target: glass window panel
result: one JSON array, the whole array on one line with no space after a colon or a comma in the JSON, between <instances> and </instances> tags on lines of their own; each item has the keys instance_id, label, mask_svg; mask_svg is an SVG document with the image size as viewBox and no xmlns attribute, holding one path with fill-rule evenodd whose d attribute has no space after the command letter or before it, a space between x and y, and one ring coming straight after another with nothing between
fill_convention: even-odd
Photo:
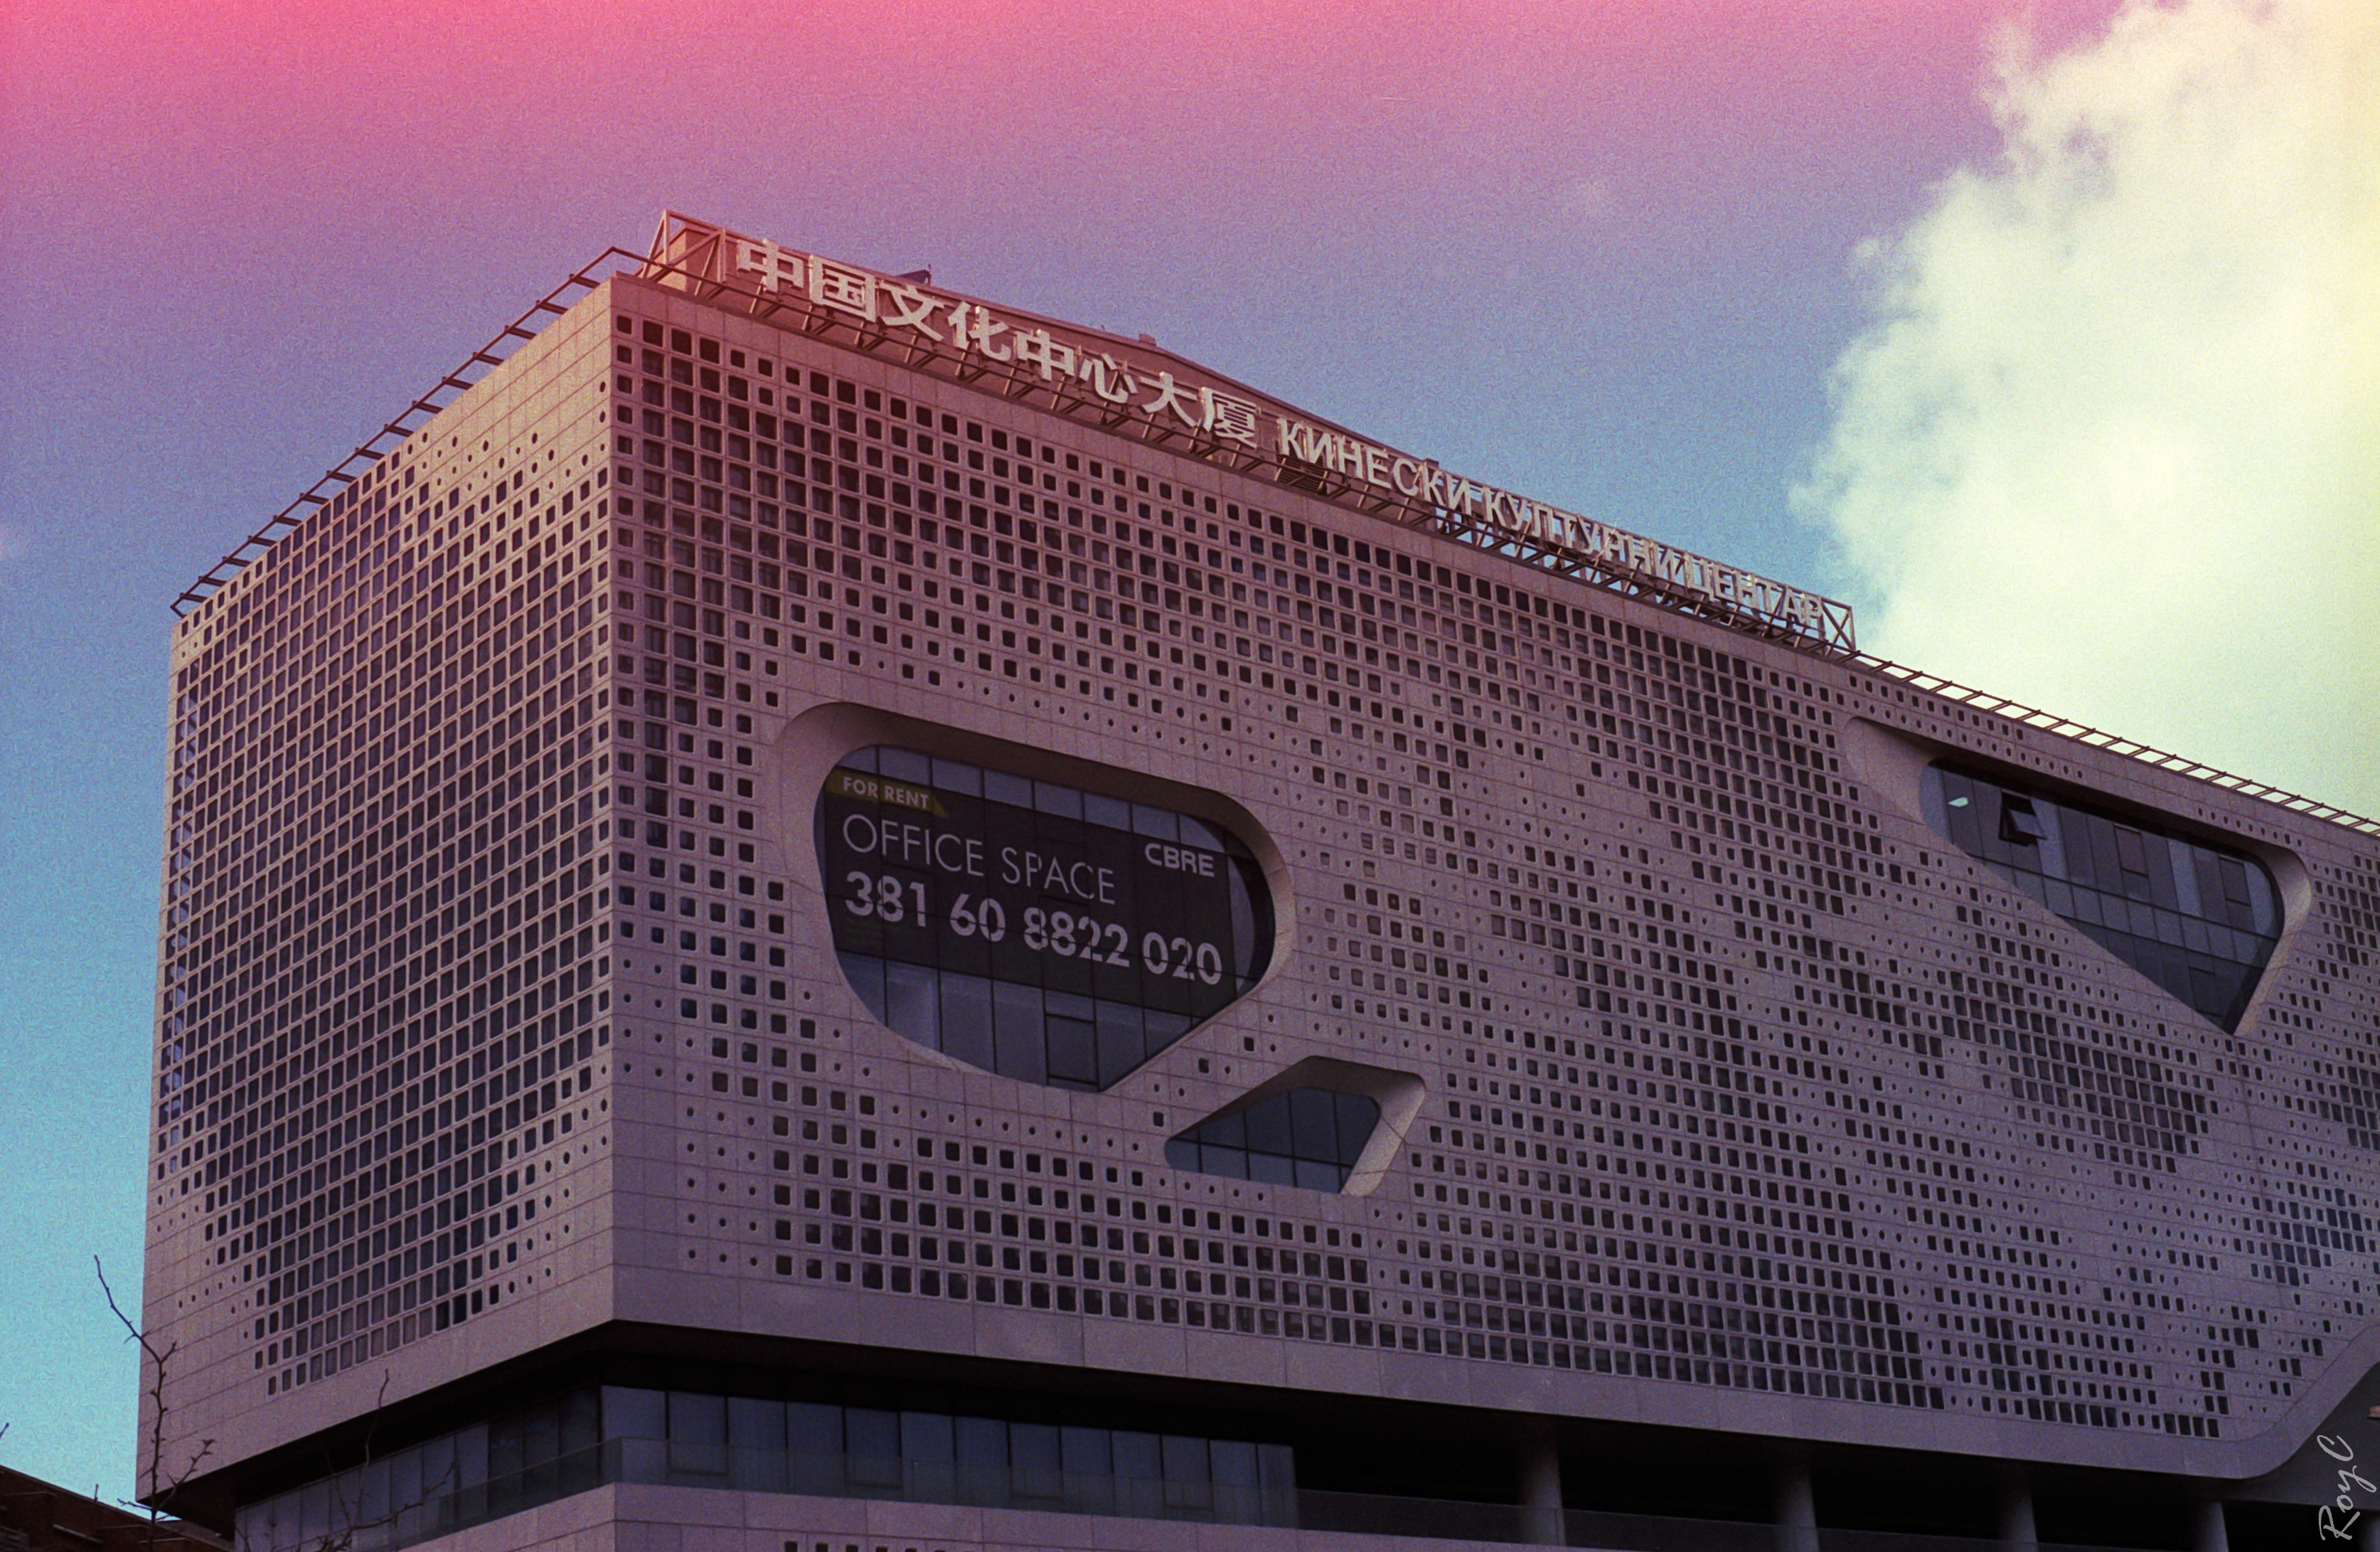
<instances>
[{"instance_id":1,"label":"glass window panel","mask_svg":"<svg viewBox=\"0 0 2380 1552\"><path fill-rule=\"evenodd\" d=\"M963 1465L1005 1468L1008 1464L1009 1425L1004 1420L978 1417L960 1417L955 1420L955 1459Z\"/></svg>"},{"instance_id":2,"label":"glass window panel","mask_svg":"<svg viewBox=\"0 0 2380 1552\"><path fill-rule=\"evenodd\" d=\"M1244 981L1253 981L1270 953L1270 944L1259 940L1255 904L1267 887L1251 862L1234 858L1232 867L1241 875L1242 885L1231 891L1231 927L1235 952L1232 970Z\"/></svg>"},{"instance_id":3,"label":"glass window panel","mask_svg":"<svg viewBox=\"0 0 2380 1552\"><path fill-rule=\"evenodd\" d=\"M671 1473L698 1475L724 1475L728 1466L724 1397L672 1390L669 1396L668 1466Z\"/></svg>"},{"instance_id":4,"label":"glass window panel","mask_svg":"<svg viewBox=\"0 0 2380 1552\"><path fill-rule=\"evenodd\" d=\"M883 965L884 991L882 1020L918 1044L932 1049L941 1049L940 1005L940 972L933 968L888 960Z\"/></svg>"},{"instance_id":5,"label":"glass window panel","mask_svg":"<svg viewBox=\"0 0 2380 1552\"><path fill-rule=\"evenodd\" d=\"M901 1454L905 1459L917 1461L947 1463L956 1459L953 1420L949 1414L921 1411L905 1411L900 1414Z\"/></svg>"},{"instance_id":6,"label":"glass window panel","mask_svg":"<svg viewBox=\"0 0 2380 1552\"><path fill-rule=\"evenodd\" d=\"M597 1394L593 1387L582 1387L570 1393L563 1399L560 1417L561 1430L559 1448L565 1455L591 1448L600 1441Z\"/></svg>"},{"instance_id":7,"label":"glass window panel","mask_svg":"<svg viewBox=\"0 0 2380 1552\"><path fill-rule=\"evenodd\" d=\"M787 1445L785 1408L782 1401L735 1397L730 1400L728 1413L729 1438L732 1444L741 1448L783 1450Z\"/></svg>"},{"instance_id":8,"label":"glass window panel","mask_svg":"<svg viewBox=\"0 0 2380 1552\"><path fill-rule=\"evenodd\" d=\"M1117 1477L1131 1480L1157 1480L1162 1476L1162 1469L1160 1436L1154 1434L1116 1429L1111 1436L1113 1460L1113 1473Z\"/></svg>"},{"instance_id":9,"label":"glass window panel","mask_svg":"<svg viewBox=\"0 0 2380 1552\"><path fill-rule=\"evenodd\" d=\"M1211 1145L1218 1144L1232 1147L1245 1147L1247 1141L1245 1111L1235 1111L1201 1124L1196 1133L1202 1141Z\"/></svg>"},{"instance_id":10,"label":"glass window panel","mask_svg":"<svg viewBox=\"0 0 2380 1552\"><path fill-rule=\"evenodd\" d=\"M704 1444L723 1444L727 1441L725 1399L719 1396L673 1390L668 1397L668 1436L674 1440Z\"/></svg>"},{"instance_id":11,"label":"glass window panel","mask_svg":"<svg viewBox=\"0 0 2380 1552\"><path fill-rule=\"evenodd\" d=\"M2228 922L2227 903L2234 900L2234 890L2245 890L2245 871L2236 863L2227 866L2228 860L2212 852L2202 852L2199 869L2203 895L2210 920Z\"/></svg>"},{"instance_id":12,"label":"glass window panel","mask_svg":"<svg viewBox=\"0 0 2380 1552\"><path fill-rule=\"evenodd\" d=\"M2119 825L2115 830L2117 855L2119 865L2126 874L2145 874L2147 870L2146 850L2143 837L2140 832L2128 826Z\"/></svg>"},{"instance_id":13,"label":"glass window panel","mask_svg":"<svg viewBox=\"0 0 2380 1552\"><path fill-rule=\"evenodd\" d=\"M494 1420L490 1426L490 1463L492 1475L503 1476L520 1471L528 1462L525 1436L525 1414L516 1413Z\"/></svg>"},{"instance_id":14,"label":"glass window panel","mask_svg":"<svg viewBox=\"0 0 2380 1552\"><path fill-rule=\"evenodd\" d=\"M1058 1472L1062 1463L1061 1430L1055 1425L1021 1422L1009 1424L1009 1436L1013 1465L1021 1470Z\"/></svg>"},{"instance_id":15,"label":"glass window panel","mask_svg":"<svg viewBox=\"0 0 2380 1552\"><path fill-rule=\"evenodd\" d=\"M943 974L941 985L941 1049L953 1058L986 1070L994 1070L992 983L978 977Z\"/></svg>"},{"instance_id":16,"label":"glass window panel","mask_svg":"<svg viewBox=\"0 0 2380 1552\"><path fill-rule=\"evenodd\" d=\"M1145 1018L1142 1009L1130 1005L1103 999L1097 1004L1097 1040L1099 1075L1102 1084L1111 1086L1145 1061Z\"/></svg>"},{"instance_id":17,"label":"glass window panel","mask_svg":"<svg viewBox=\"0 0 2380 1552\"><path fill-rule=\"evenodd\" d=\"M331 1521L331 1485L326 1481L318 1481L300 1490L298 1496L298 1540L300 1545L316 1545L327 1543L335 1528Z\"/></svg>"},{"instance_id":18,"label":"glass window panel","mask_svg":"<svg viewBox=\"0 0 2380 1552\"><path fill-rule=\"evenodd\" d=\"M844 1410L845 1454L892 1460L900 1455L900 1413L888 1410L848 1408Z\"/></svg>"},{"instance_id":19,"label":"glass window panel","mask_svg":"<svg viewBox=\"0 0 2380 1552\"><path fill-rule=\"evenodd\" d=\"M2247 864L2234 857L2218 857L2216 862L2223 878L2223 898L2232 905L2247 905Z\"/></svg>"},{"instance_id":20,"label":"glass window panel","mask_svg":"<svg viewBox=\"0 0 2380 1552\"><path fill-rule=\"evenodd\" d=\"M1047 1029L1048 1073L1050 1082L1094 1088L1100 1082L1096 1024L1082 1019L1050 1017Z\"/></svg>"},{"instance_id":21,"label":"glass window panel","mask_svg":"<svg viewBox=\"0 0 2380 1552\"><path fill-rule=\"evenodd\" d=\"M837 957L846 981L866 1006L882 1019L886 1007L884 974L885 961L880 958L856 952L839 952Z\"/></svg>"},{"instance_id":22,"label":"glass window panel","mask_svg":"<svg viewBox=\"0 0 2380 1552\"><path fill-rule=\"evenodd\" d=\"M2206 898L2205 886L2212 860L2204 849L2192 845L2177 845L2176 852L2177 909L2186 915L2205 918L2213 914Z\"/></svg>"},{"instance_id":23,"label":"glass window panel","mask_svg":"<svg viewBox=\"0 0 2380 1552\"><path fill-rule=\"evenodd\" d=\"M1304 1159L1325 1160L1336 1157L1335 1112L1330 1094L1316 1089L1297 1089L1289 1094L1293 1155Z\"/></svg>"},{"instance_id":24,"label":"glass window panel","mask_svg":"<svg viewBox=\"0 0 2380 1552\"><path fill-rule=\"evenodd\" d=\"M931 761L930 785L939 790L954 791L969 795L981 795L983 773L979 767L964 763L937 758Z\"/></svg>"},{"instance_id":25,"label":"glass window panel","mask_svg":"<svg viewBox=\"0 0 2380 1552\"><path fill-rule=\"evenodd\" d=\"M987 769L981 773L982 793L986 800L1014 807L1029 809L1035 806L1034 784L1030 779L1013 776L1006 773Z\"/></svg>"},{"instance_id":26,"label":"glass window panel","mask_svg":"<svg viewBox=\"0 0 2380 1552\"><path fill-rule=\"evenodd\" d=\"M2106 892L2121 893L2122 874L2118 856L2115 825L2109 820L2095 815L2088 820L2088 832L2091 843L2090 859L2094 885Z\"/></svg>"},{"instance_id":27,"label":"glass window panel","mask_svg":"<svg viewBox=\"0 0 2380 1552\"><path fill-rule=\"evenodd\" d=\"M386 1461L367 1462L357 1476L356 1516L359 1525L377 1526L384 1520L393 1505L389 1493L390 1474Z\"/></svg>"},{"instance_id":28,"label":"glass window panel","mask_svg":"<svg viewBox=\"0 0 2380 1552\"><path fill-rule=\"evenodd\" d=\"M1999 837L2020 852L2036 846L2043 833L2043 827L2031 798L2012 793L2002 793L2001 800Z\"/></svg>"},{"instance_id":29,"label":"glass window panel","mask_svg":"<svg viewBox=\"0 0 2380 1552\"><path fill-rule=\"evenodd\" d=\"M1251 1152L1247 1157L1247 1178L1259 1183L1292 1185L1297 1184L1294 1161L1284 1155Z\"/></svg>"},{"instance_id":30,"label":"glass window panel","mask_svg":"<svg viewBox=\"0 0 2380 1552\"><path fill-rule=\"evenodd\" d=\"M759 1448L731 1444L728 1485L735 1490L756 1492L783 1492L791 1489L792 1476L789 1469L792 1459L783 1448Z\"/></svg>"},{"instance_id":31,"label":"glass window panel","mask_svg":"<svg viewBox=\"0 0 2380 1552\"><path fill-rule=\"evenodd\" d=\"M1247 1107L1242 1113L1248 1147L1254 1151L1288 1156L1293 1148L1290 1108L1285 1095L1276 1094Z\"/></svg>"},{"instance_id":32,"label":"glass window panel","mask_svg":"<svg viewBox=\"0 0 2380 1552\"><path fill-rule=\"evenodd\" d=\"M1208 1449L1212 1478L1219 1485L1253 1488L1258 1485L1257 1446L1242 1441L1217 1439L1209 1441Z\"/></svg>"},{"instance_id":33,"label":"glass window panel","mask_svg":"<svg viewBox=\"0 0 2380 1552\"><path fill-rule=\"evenodd\" d=\"M843 1409L837 1406L793 1401L786 1406L786 1424L789 1448L797 1453L818 1456L844 1454L845 1446Z\"/></svg>"},{"instance_id":34,"label":"glass window panel","mask_svg":"<svg viewBox=\"0 0 2380 1552\"><path fill-rule=\"evenodd\" d=\"M1067 1426L1061 1429L1062 1469L1072 1476L1105 1476L1112 1474L1110 1432L1104 1428Z\"/></svg>"},{"instance_id":35,"label":"glass window panel","mask_svg":"<svg viewBox=\"0 0 2380 1552\"><path fill-rule=\"evenodd\" d=\"M1083 793L1077 789L1049 782L1036 781L1034 785L1034 807L1041 813L1059 817L1078 820L1083 818Z\"/></svg>"},{"instance_id":36,"label":"glass window panel","mask_svg":"<svg viewBox=\"0 0 2380 1552\"><path fill-rule=\"evenodd\" d=\"M2162 910L2172 910L2178 908L2178 896L2175 884L2176 853L2181 849L2165 837L2153 835L2146 837L2145 847L2148 856L2148 868L2151 899Z\"/></svg>"},{"instance_id":37,"label":"glass window panel","mask_svg":"<svg viewBox=\"0 0 2380 1552\"><path fill-rule=\"evenodd\" d=\"M2249 893L2250 918L2244 929L2266 937L2277 937L2279 915L2277 895L2270 875L2261 866L2253 868L2243 868Z\"/></svg>"},{"instance_id":38,"label":"glass window panel","mask_svg":"<svg viewBox=\"0 0 2380 1552\"><path fill-rule=\"evenodd\" d=\"M1344 1181L1345 1168L1330 1161L1301 1157L1293 1161L1293 1181L1300 1188L1319 1191L1336 1191Z\"/></svg>"},{"instance_id":39,"label":"glass window panel","mask_svg":"<svg viewBox=\"0 0 2380 1552\"><path fill-rule=\"evenodd\" d=\"M1293 1501L1295 1485L1294 1453L1291 1446L1280 1444L1266 1444L1257 1446L1258 1469L1263 1489L1269 1496L1277 1496L1284 1501Z\"/></svg>"},{"instance_id":40,"label":"glass window panel","mask_svg":"<svg viewBox=\"0 0 2380 1552\"><path fill-rule=\"evenodd\" d=\"M2070 823L2066 811L2057 804L2045 800L2036 801L2036 809L2041 821L2042 834L2036 847L2037 864L2046 876L2054 879L2065 879L2070 876L2065 836L2066 827Z\"/></svg>"},{"instance_id":41,"label":"glass window panel","mask_svg":"<svg viewBox=\"0 0 2380 1552\"><path fill-rule=\"evenodd\" d=\"M1335 1095L1338 1150L1335 1155L1338 1162L1353 1167L1360 1156L1378 1119L1379 1110L1378 1104L1367 1096L1342 1093Z\"/></svg>"},{"instance_id":42,"label":"glass window panel","mask_svg":"<svg viewBox=\"0 0 2380 1552\"><path fill-rule=\"evenodd\" d=\"M392 1501L399 1505L421 1503L430 1497L439 1496L439 1490L433 1483L426 1486L422 1471L423 1456L419 1448L401 1451L390 1459L389 1489Z\"/></svg>"},{"instance_id":43,"label":"glass window panel","mask_svg":"<svg viewBox=\"0 0 2380 1552\"><path fill-rule=\"evenodd\" d=\"M443 1465L458 1486L467 1487L481 1485L487 1481L487 1429L485 1424L475 1424L455 1432L441 1441L431 1441L434 1447L442 1445L445 1451ZM433 1447L432 1459L438 1458Z\"/></svg>"},{"instance_id":44,"label":"glass window panel","mask_svg":"<svg viewBox=\"0 0 2380 1552\"><path fill-rule=\"evenodd\" d=\"M523 1464L536 1464L552 1460L559 1452L560 1416L558 1400L528 1409L519 1415ZM492 1475L501 1474L494 1461L494 1440L492 1427L490 1441Z\"/></svg>"},{"instance_id":45,"label":"glass window panel","mask_svg":"<svg viewBox=\"0 0 2380 1552\"><path fill-rule=\"evenodd\" d=\"M1965 776L1947 772L1943 778L1948 832L1954 844L1972 854L1976 852L1979 842L1978 805L1975 801L1973 787Z\"/></svg>"},{"instance_id":46,"label":"glass window panel","mask_svg":"<svg viewBox=\"0 0 2380 1552\"><path fill-rule=\"evenodd\" d=\"M2003 872L2014 865L2009 842L2003 838L2003 826L1998 821L1996 800L1986 793L1974 806L1981 812L1976 821L1977 847L1976 853Z\"/></svg>"},{"instance_id":47,"label":"glass window panel","mask_svg":"<svg viewBox=\"0 0 2380 1552\"><path fill-rule=\"evenodd\" d=\"M1047 1082L1046 1022L1040 988L1005 981L993 981L994 1058L991 1069L1002 1075L1038 1084Z\"/></svg>"},{"instance_id":48,"label":"glass window panel","mask_svg":"<svg viewBox=\"0 0 2380 1552\"><path fill-rule=\"evenodd\" d=\"M1204 1509L1212 1503L1210 1469L1208 1459L1208 1441L1202 1437L1168 1435L1162 1440L1163 1469L1168 1489L1167 1500L1170 1507L1180 1509Z\"/></svg>"}]
</instances>

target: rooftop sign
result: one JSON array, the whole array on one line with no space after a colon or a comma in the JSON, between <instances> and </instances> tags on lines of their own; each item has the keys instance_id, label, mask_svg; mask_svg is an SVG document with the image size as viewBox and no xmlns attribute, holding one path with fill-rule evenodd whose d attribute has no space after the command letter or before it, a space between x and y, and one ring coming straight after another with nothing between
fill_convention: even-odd
<instances>
[{"instance_id":1,"label":"rooftop sign","mask_svg":"<svg viewBox=\"0 0 2380 1552\"><path fill-rule=\"evenodd\" d=\"M672 212L657 233L646 273L665 284L703 283L748 295L757 313L793 312L774 321L1012 397L1041 401L1058 411L1161 445L1178 444L1208 460L1613 589L1755 630L1846 653L1854 650L1852 610L1844 604L1492 485L1485 484L1319 422L1155 347L941 291L917 277L898 277L731 232Z\"/></svg>"}]
</instances>

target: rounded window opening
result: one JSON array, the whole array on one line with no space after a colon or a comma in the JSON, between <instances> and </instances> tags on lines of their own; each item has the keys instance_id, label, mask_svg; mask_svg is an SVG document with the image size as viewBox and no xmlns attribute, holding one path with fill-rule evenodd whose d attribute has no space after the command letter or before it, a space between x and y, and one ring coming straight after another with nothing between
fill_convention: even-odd
<instances>
[{"instance_id":1,"label":"rounded window opening","mask_svg":"<svg viewBox=\"0 0 2380 1552\"><path fill-rule=\"evenodd\" d=\"M1241 997L1265 972L1273 935L1272 901L1256 857L1239 838L1190 814L886 745L849 754L831 773L816 806L815 840L838 959L852 989L897 1034L971 1066L1032 1083L1086 1091L1107 1088Z\"/></svg>"},{"instance_id":2,"label":"rounded window opening","mask_svg":"<svg viewBox=\"0 0 2380 1552\"><path fill-rule=\"evenodd\" d=\"M1924 773L1922 793L1926 817L1934 828L2119 960L2226 1031L2237 1031L2281 933L2283 917L2277 887L2266 867L2248 852L2010 785L1976 771L1937 762Z\"/></svg>"}]
</instances>

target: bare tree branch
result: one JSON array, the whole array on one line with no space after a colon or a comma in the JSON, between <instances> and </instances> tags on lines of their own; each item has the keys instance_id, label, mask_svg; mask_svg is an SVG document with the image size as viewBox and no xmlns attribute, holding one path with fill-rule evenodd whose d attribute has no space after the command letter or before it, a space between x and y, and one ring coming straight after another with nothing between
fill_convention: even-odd
<instances>
[{"instance_id":1,"label":"bare tree branch","mask_svg":"<svg viewBox=\"0 0 2380 1552\"><path fill-rule=\"evenodd\" d=\"M109 1309L144 1354L151 1377L147 1389L152 1409L147 1487L140 1504L150 1517L148 1546L154 1552L164 1520L156 1505L164 1460L166 1411L164 1389L168 1365L179 1344L169 1344L161 1350L120 1305L107 1279L100 1257L93 1255L94 1271ZM213 1438L203 1438L180 1471L164 1479L167 1494L180 1490L212 1452Z\"/></svg>"},{"instance_id":2,"label":"bare tree branch","mask_svg":"<svg viewBox=\"0 0 2380 1552\"><path fill-rule=\"evenodd\" d=\"M160 1484L168 1498L195 1475L200 1464L211 1456L214 1439L203 1437L177 1473L164 1473L166 1409L164 1388L169 1364L178 1350L178 1343L160 1348L123 1309L110 1285L100 1259L93 1255L94 1270L110 1311L142 1352L148 1371L144 1391L152 1406L147 1486L142 1498L130 1506L147 1511L150 1522L147 1548L156 1552L165 1520L154 1501L160 1497ZM451 1460L446 1471L413 1498L403 1504L391 1503L378 1515L362 1516L360 1499L350 1499L345 1473L330 1469L328 1478L339 1522L302 1548L302 1552L350 1552L361 1533L384 1530L433 1500L437 1490L459 1479L456 1465ZM384 1368L362 1444L363 1465L374 1460L374 1442L393 1374ZM0 1422L0 1438L5 1436L8 1424Z\"/></svg>"}]
</instances>

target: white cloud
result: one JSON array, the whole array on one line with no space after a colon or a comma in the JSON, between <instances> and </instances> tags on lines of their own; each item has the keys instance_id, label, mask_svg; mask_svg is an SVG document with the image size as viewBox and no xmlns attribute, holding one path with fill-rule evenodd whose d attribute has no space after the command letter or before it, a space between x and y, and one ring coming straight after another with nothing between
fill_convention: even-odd
<instances>
[{"instance_id":1,"label":"white cloud","mask_svg":"<svg viewBox=\"0 0 2380 1552\"><path fill-rule=\"evenodd\" d=\"M1920 219L1860 256L1876 287L1876 322L1838 361L1834 422L1794 504L1833 532L1857 580L1862 645L1893 659L2372 815L2380 809L2380 8L2364 0L2189 0L2165 6L2131 0L2100 39L2046 59L2009 37L1988 94L2005 141L1998 165L1948 178Z\"/></svg>"}]
</instances>

